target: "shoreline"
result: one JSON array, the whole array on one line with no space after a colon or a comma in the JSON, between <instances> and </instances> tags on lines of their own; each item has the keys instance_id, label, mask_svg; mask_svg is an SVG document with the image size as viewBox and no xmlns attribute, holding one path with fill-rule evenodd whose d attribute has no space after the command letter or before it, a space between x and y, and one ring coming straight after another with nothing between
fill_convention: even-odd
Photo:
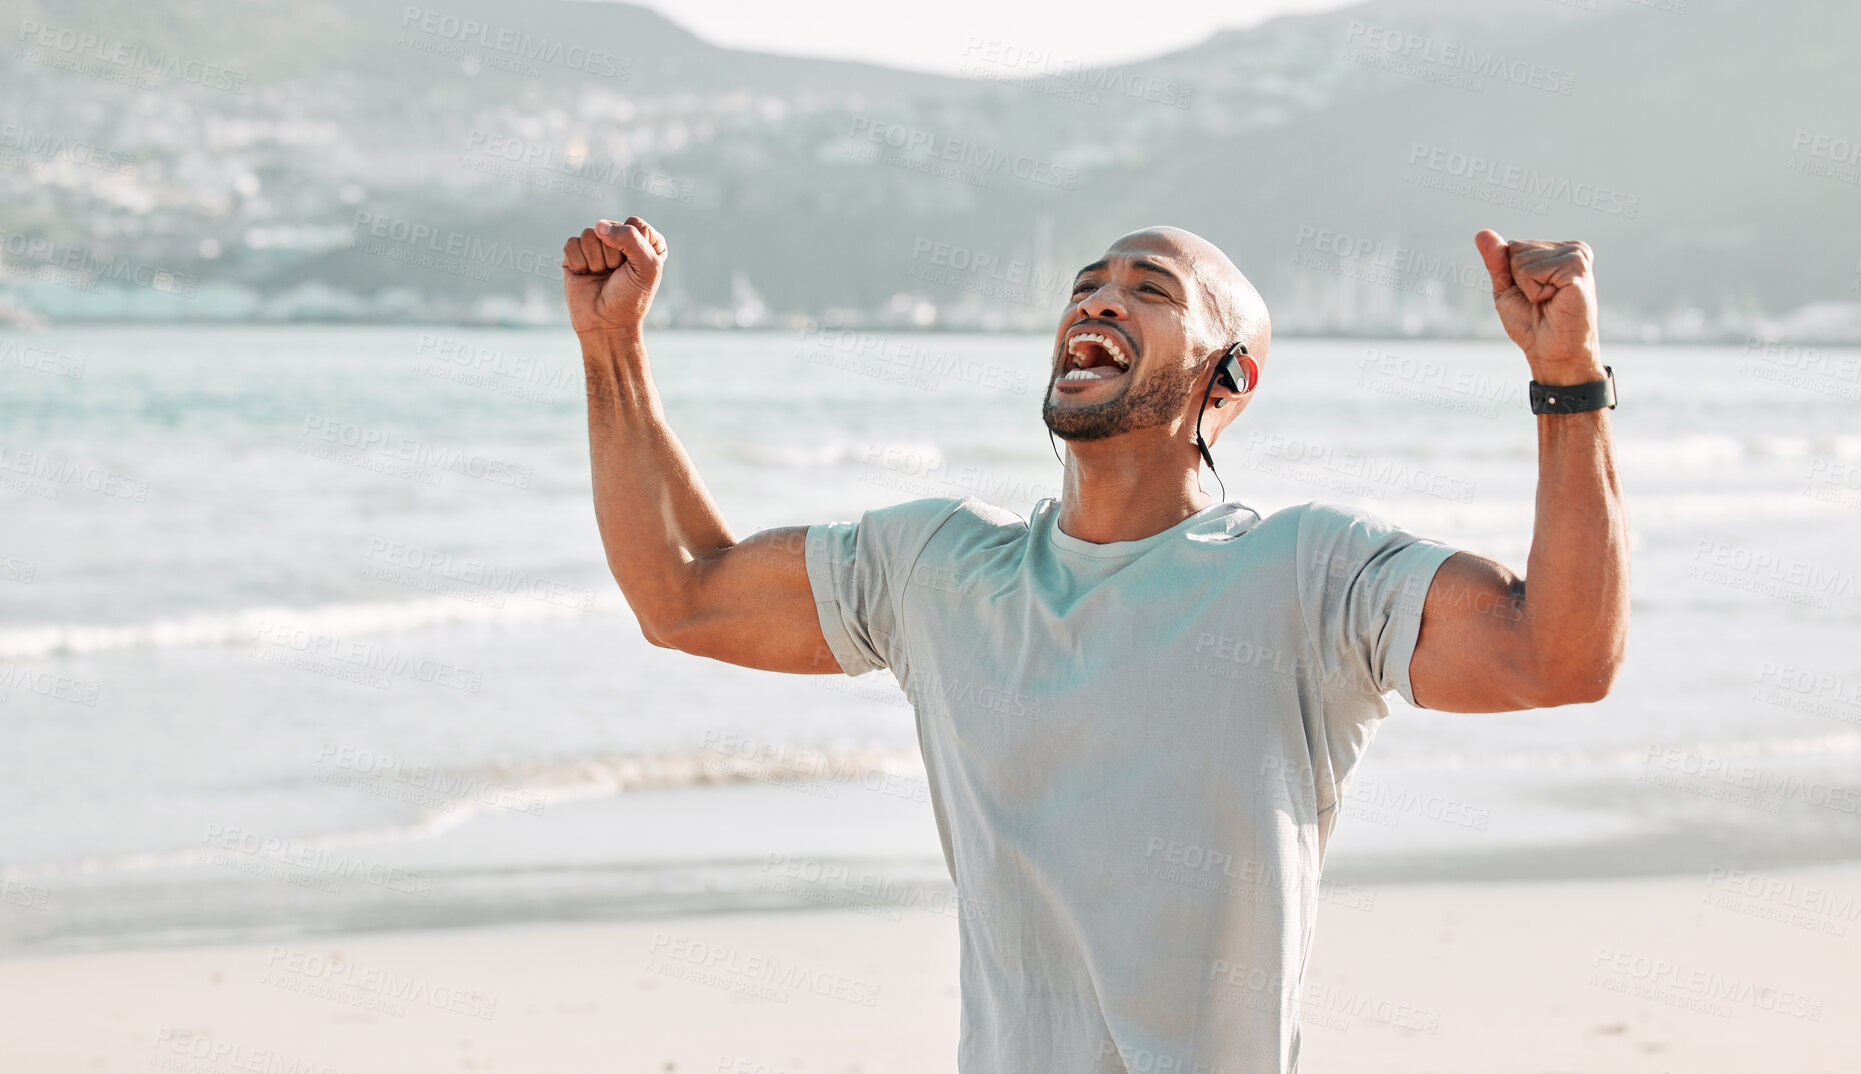
<instances>
[{"instance_id":1,"label":"shoreline","mask_svg":"<svg viewBox=\"0 0 1861 1074\"><path fill-rule=\"evenodd\" d=\"M276 942L0 959L0 1001L13 1016L7 1047L20 1069L54 1072L148 1066L200 1074L241 1069L259 1053L324 1074L482 1069L747 1072L882 1071L892 1074L953 1070L958 1027L956 918L912 909L892 919L835 909L674 915L657 920L337 934ZM1755 1069L1852 1070L1861 985L1851 972L1861 924L1861 865L1740 877L1401 885L1379 890L1370 905L1321 904L1304 1000L1304 1070L1488 1071L1629 1069L1738 1074Z\"/></svg>"},{"instance_id":2,"label":"shoreline","mask_svg":"<svg viewBox=\"0 0 1861 1074\"><path fill-rule=\"evenodd\" d=\"M378 895L372 903L334 902L312 887L296 904L240 900L240 895L267 895L253 886L113 885L90 889L96 897L93 912L119 912L128 925L30 935L31 917L49 904L45 889L10 882L7 905L0 905L0 966L33 960L386 937L479 933L522 928L637 928L669 921L836 913L894 922L913 914L954 917L957 897L940 860L882 862L860 859L839 860L782 858L791 877L798 866L842 869L838 882L783 880L756 888L704 889L718 874L701 877L677 866L664 872L682 877L686 890L640 890L627 882L639 874L628 867L605 871L622 876L620 884L600 883L601 870L576 870L577 885L493 902L485 891L455 893L451 900L414 906ZM1381 870L1364 861L1342 871L1327 868L1321 880L1320 904L1351 910L1437 888L1499 898L1505 891L1652 883L1709 893L1715 884L1745 884L1787 877L1797 884L1861 879L1861 859L1725 864L1681 870L1633 867L1659 861L1622 854L1609 861L1621 869L1573 875L1495 872L1520 864L1549 868L1560 861L1553 848L1518 848L1506 856L1487 858L1476 876L1447 863L1438 874L1417 873L1415 861L1390 862ZM767 864L733 863L736 878L768 873ZM191 907L189 917L163 920L163 908ZM69 911L74 888L57 893ZM1566 848L1575 854L1597 849L1589 846ZM1624 845L1630 852L1643 844L1638 839Z\"/></svg>"},{"instance_id":3,"label":"shoreline","mask_svg":"<svg viewBox=\"0 0 1861 1074\"><path fill-rule=\"evenodd\" d=\"M10 869L0 896L0 960L337 936L580 923L627 925L684 917L833 909L883 918L949 904L954 895L930 811L915 795L830 786L835 795L796 793L810 788L752 783L642 790L560 804L544 817L497 810L428 838L357 843L335 836L309 854L236 853L204 846L152 855L149 868L96 870L87 862ZM1495 804L1490 827L1474 828L1431 820L1396 795L1390 808L1355 803L1328 845L1322 881L1334 904L1437 885L1483 888L1638 881L1696 884L1734 870L1763 875L1861 870L1861 831L1827 810L1695 810L1693 798L1637 783L1569 788L1528 815L1492 786L1436 776L1420 786L1436 798ZM1530 830L1518 821L1547 815L1551 830ZM1590 818L1634 817L1612 829Z\"/></svg>"}]
</instances>

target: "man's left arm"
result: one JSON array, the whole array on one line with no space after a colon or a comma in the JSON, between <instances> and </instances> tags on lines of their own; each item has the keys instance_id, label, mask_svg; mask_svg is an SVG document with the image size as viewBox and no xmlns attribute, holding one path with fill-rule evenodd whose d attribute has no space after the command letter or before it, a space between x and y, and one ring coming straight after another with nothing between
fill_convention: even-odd
<instances>
[{"instance_id":1,"label":"man's left arm","mask_svg":"<svg viewBox=\"0 0 1861 1074\"><path fill-rule=\"evenodd\" d=\"M1627 523L1610 443L1608 409L1537 416L1539 467L1533 536L1524 578L1495 561L1462 551L1440 564L1428 592L1409 673L1415 701L1426 708L1460 712L1496 712L1597 701L1607 694L1624 655L1629 610ZM1581 242L1506 241L1488 229L1475 239L1493 281L1495 304L1509 337L1525 351L1534 381L1547 385L1568 385L1603 380L1590 247Z\"/></svg>"}]
</instances>

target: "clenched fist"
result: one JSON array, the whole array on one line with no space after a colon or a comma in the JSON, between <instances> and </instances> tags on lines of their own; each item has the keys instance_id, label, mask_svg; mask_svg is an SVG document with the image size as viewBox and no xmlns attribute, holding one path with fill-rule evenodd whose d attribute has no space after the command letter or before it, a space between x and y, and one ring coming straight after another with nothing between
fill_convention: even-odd
<instances>
[{"instance_id":1,"label":"clenched fist","mask_svg":"<svg viewBox=\"0 0 1861 1074\"><path fill-rule=\"evenodd\" d=\"M621 224L605 219L565 243L563 263L564 290L573 329L578 335L639 332L661 279L668 247L663 237L641 218L634 215Z\"/></svg>"},{"instance_id":2,"label":"clenched fist","mask_svg":"<svg viewBox=\"0 0 1861 1074\"><path fill-rule=\"evenodd\" d=\"M1573 384L1603 379L1597 323L1597 307L1592 270L1592 250L1582 241L1505 240L1489 228L1476 234L1476 244L1492 279L1495 304L1507 334L1525 353L1537 381L1546 384Z\"/></svg>"}]
</instances>

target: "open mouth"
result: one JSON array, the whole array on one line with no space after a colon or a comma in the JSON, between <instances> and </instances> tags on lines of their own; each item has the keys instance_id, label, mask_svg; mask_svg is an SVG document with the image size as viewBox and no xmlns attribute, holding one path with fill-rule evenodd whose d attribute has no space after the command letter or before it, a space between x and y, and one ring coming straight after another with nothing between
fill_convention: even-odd
<instances>
[{"instance_id":1,"label":"open mouth","mask_svg":"<svg viewBox=\"0 0 1861 1074\"><path fill-rule=\"evenodd\" d=\"M1064 372L1057 380L1058 384L1113 379L1128 371L1130 360L1121 341L1111 334L1088 330L1074 332L1066 341Z\"/></svg>"}]
</instances>

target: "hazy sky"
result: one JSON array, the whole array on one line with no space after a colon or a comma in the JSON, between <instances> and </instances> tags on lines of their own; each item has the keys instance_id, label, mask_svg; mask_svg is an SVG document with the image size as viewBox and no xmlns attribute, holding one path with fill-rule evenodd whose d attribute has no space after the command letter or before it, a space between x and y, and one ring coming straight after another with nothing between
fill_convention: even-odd
<instances>
[{"instance_id":1,"label":"hazy sky","mask_svg":"<svg viewBox=\"0 0 1861 1074\"><path fill-rule=\"evenodd\" d=\"M1220 28L1252 25L1278 14L1345 7L1349 0L1187 0L1149 4L1127 0L1077 0L1032 2L1005 0L781 0L638 0L714 44L763 52L855 59L912 69L956 73L966 60L983 60L990 47L997 49L995 63L1016 63L1014 48L1032 55L1099 64L1145 57L1198 42Z\"/></svg>"}]
</instances>

